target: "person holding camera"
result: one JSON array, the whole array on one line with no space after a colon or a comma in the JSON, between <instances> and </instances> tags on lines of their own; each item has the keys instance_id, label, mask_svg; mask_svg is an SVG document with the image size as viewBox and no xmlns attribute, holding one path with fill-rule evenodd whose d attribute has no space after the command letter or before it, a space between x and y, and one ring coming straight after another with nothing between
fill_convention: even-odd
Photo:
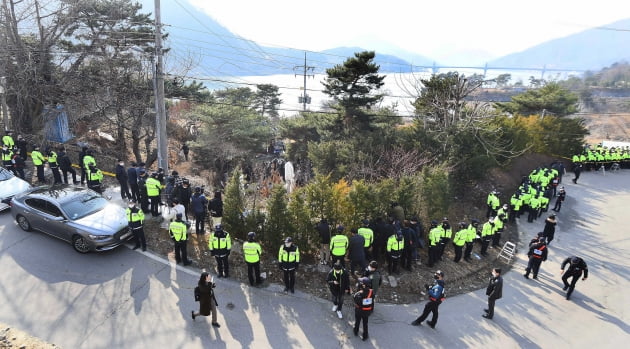
<instances>
[{"instance_id":1,"label":"person holding camera","mask_svg":"<svg viewBox=\"0 0 630 349\"><path fill-rule=\"evenodd\" d=\"M191 311L193 322L197 316L209 316L212 312L212 326L219 328L221 326L217 321L217 312L216 308L218 304L217 303L214 291L216 285L213 281L213 277L207 272L203 272L199 278L198 285L195 289L195 300L199 302L199 312Z\"/></svg>"},{"instance_id":2,"label":"person holding camera","mask_svg":"<svg viewBox=\"0 0 630 349\"><path fill-rule=\"evenodd\" d=\"M432 285L425 284L425 288L428 292L429 296L429 300L426 304L423 312L420 317L419 317L410 324L416 326L421 325L422 322L428 317L429 313L432 313L432 319L426 322L430 327L434 329L436 325L438 318L438 310L439 306L445 298L444 293L445 293L444 288L445 285L443 280L444 276L444 272L437 270L434 275L434 284Z\"/></svg>"}]
</instances>

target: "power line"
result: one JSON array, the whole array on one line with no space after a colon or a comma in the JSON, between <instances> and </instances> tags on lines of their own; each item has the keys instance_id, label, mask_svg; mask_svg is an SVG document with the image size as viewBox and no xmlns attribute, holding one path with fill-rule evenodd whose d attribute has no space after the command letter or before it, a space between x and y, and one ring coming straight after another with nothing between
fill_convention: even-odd
<instances>
[{"instance_id":1,"label":"power line","mask_svg":"<svg viewBox=\"0 0 630 349\"><path fill-rule=\"evenodd\" d=\"M217 34L209 28L206 24L201 21L190 11L179 2L179 0L175 0L175 3L181 8L189 14L196 22L200 24L211 33L216 36L217 36ZM255 45L255 47L259 49L259 53L262 52L264 59L267 54L267 53L262 50L259 46ZM228 44L228 42L227 42L221 38L221 40ZM234 48L238 50L240 49L236 47L235 47Z\"/></svg>"}]
</instances>

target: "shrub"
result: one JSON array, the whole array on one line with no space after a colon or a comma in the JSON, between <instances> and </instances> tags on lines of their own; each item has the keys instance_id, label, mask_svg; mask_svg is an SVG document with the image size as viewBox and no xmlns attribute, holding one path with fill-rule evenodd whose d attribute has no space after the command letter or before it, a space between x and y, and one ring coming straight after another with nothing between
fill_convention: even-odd
<instances>
[{"instance_id":1,"label":"shrub","mask_svg":"<svg viewBox=\"0 0 630 349\"><path fill-rule=\"evenodd\" d=\"M234 170L234 171L226 187L226 192L224 200L224 209L222 223L227 231L229 231L232 236L239 239L245 239L247 231L243 214L245 211L245 201L241 188L239 179L240 173L240 169L238 168Z\"/></svg>"}]
</instances>

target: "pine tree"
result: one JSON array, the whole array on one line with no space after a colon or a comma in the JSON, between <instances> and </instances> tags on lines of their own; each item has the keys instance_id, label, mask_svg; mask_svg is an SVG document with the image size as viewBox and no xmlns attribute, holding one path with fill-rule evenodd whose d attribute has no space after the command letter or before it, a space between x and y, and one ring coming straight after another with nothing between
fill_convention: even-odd
<instances>
[{"instance_id":1,"label":"pine tree","mask_svg":"<svg viewBox=\"0 0 630 349\"><path fill-rule=\"evenodd\" d=\"M287 209L287 195L286 191L282 185L275 185L272 190L270 199L267 205L268 217L265 227L265 233L264 240L259 241L264 244L267 250L268 250L272 253L277 252L276 250L282 243L283 238L287 237L292 231L292 226Z\"/></svg>"},{"instance_id":2,"label":"pine tree","mask_svg":"<svg viewBox=\"0 0 630 349\"><path fill-rule=\"evenodd\" d=\"M291 194L288 206L288 210L293 230L292 234L294 241L299 247L301 255L310 255L314 256L319 250L319 236L314 227L314 223L311 216L312 214L307 202L305 192L303 188L299 188L291 193Z\"/></svg>"},{"instance_id":3,"label":"pine tree","mask_svg":"<svg viewBox=\"0 0 630 349\"><path fill-rule=\"evenodd\" d=\"M240 174L240 169L238 168L234 170L234 171L227 185L224 203L224 209L222 223L227 231L232 235L230 236L244 240L247 233L245 227L245 223L243 215L245 208L245 203L244 196L241 190L239 178Z\"/></svg>"},{"instance_id":4,"label":"pine tree","mask_svg":"<svg viewBox=\"0 0 630 349\"><path fill-rule=\"evenodd\" d=\"M361 130L369 129L372 117L362 109L369 109L377 104L383 99L383 95L376 92L384 85L385 75L378 75L380 66L374 63L375 51L364 51L355 53L354 57L349 58L342 64L340 64L326 70L328 76L323 84L325 88L323 92L332 97L343 109L344 117L344 124L347 130L354 128Z\"/></svg>"}]
</instances>

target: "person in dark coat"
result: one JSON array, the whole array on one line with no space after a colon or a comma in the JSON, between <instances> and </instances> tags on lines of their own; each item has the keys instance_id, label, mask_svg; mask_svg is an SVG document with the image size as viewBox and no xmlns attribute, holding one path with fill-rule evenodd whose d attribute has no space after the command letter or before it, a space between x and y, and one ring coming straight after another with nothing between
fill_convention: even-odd
<instances>
[{"instance_id":1,"label":"person in dark coat","mask_svg":"<svg viewBox=\"0 0 630 349\"><path fill-rule=\"evenodd\" d=\"M185 220L188 220L188 214L190 211L190 205L192 194L192 190L190 187L190 183L188 179L183 179L182 184L174 189L174 195L185 208ZM213 223L214 226L219 223Z\"/></svg>"},{"instance_id":2,"label":"person in dark coat","mask_svg":"<svg viewBox=\"0 0 630 349\"><path fill-rule=\"evenodd\" d=\"M494 268L492 271L492 276L489 280L489 283L486 290L486 294L488 297L488 308L484 310L486 314L482 315L484 318L491 319L493 318L494 312L495 300L502 298L503 281L500 268Z\"/></svg>"},{"instance_id":3,"label":"person in dark coat","mask_svg":"<svg viewBox=\"0 0 630 349\"><path fill-rule=\"evenodd\" d=\"M353 330L354 335L358 336L360 323L363 323L363 327L362 340L365 341L369 338L368 327L368 320L374 308L374 291L368 286L372 283L367 277L363 277L358 280L357 291L353 296L355 308L355 322Z\"/></svg>"},{"instance_id":4,"label":"person in dark coat","mask_svg":"<svg viewBox=\"0 0 630 349\"><path fill-rule=\"evenodd\" d=\"M412 258L415 262L419 260L419 249L424 247L424 238L423 234L424 230L422 224L416 216L415 216L411 218L409 227L412 229L413 233L414 242L414 246L412 250Z\"/></svg>"},{"instance_id":5,"label":"person in dark coat","mask_svg":"<svg viewBox=\"0 0 630 349\"><path fill-rule=\"evenodd\" d=\"M20 149L20 155L22 158L22 159L26 161L27 159L27 141L21 136L23 135L19 135L17 136L16 145L15 145L19 151Z\"/></svg>"},{"instance_id":6,"label":"person in dark coat","mask_svg":"<svg viewBox=\"0 0 630 349\"><path fill-rule=\"evenodd\" d=\"M404 220L402 226L401 232L403 236L404 240L404 247L401 256L400 262L402 268L408 271L412 271L412 260L413 252L417 239L414 230L410 228L410 220Z\"/></svg>"},{"instance_id":7,"label":"person in dark coat","mask_svg":"<svg viewBox=\"0 0 630 349\"><path fill-rule=\"evenodd\" d=\"M88 147L84 146L83 146L80 153L79 154L78 159L78 163L81 169L81 185L83 185L87 180L87 174L85 166L83 161L85 156L87 155Z\"/></svg>"},{"instance_id":8,"label":"person in dark coat","mask_svg":"<svg viewBox=\"0 0 630 349\"><path fill-rule=\"evenodd\" d=\"M575 288L575 286L580 277L583 275L582 281L585 281L588 277L588 268L586 262L581 258L576 256L572 256L565 259L561 265L561 272L563 284L564 284L563 291L568 291L566 296L566 300L570 300L571 295ZM569 266L566 272L564 270L567 263ZM569 278L573 278L569 284L568 280Z\"/></svg>"},{"instance_id":9,"label":"person in dark coat","mask_svg":"<svg viewBox=\"0 0 630 349\"><path fill-rule=\"evenodd\" d=\"M212 220L212 225L215 226L218 224L221 224L222 220L223 210L223 206L222 195L220 191L215 191L214 196L208 203L208 209L210 213Z\"/></svg>"},{"instance_id":10,"label":"person in dark coat","mask_svg":"<svg viewBox=\"0 0 630 349\"><path fill-rule=\"evenodd\" d=\"M139 201L139 197L138 176L136 169L137 164L135 162L131 162L131 167L127 169L127 183L128 181L131 196L130 196L132 200L137 201Z\"/></svg>"},{"instance_id":11,"label":"person in dark coat","mask_svg":"<svg viewBox=\"0 0 630 349\"><path fill-rule=\"evenodd\" d=\"M322 218L315 228L319 235L320 239L320 264L324 265L328 264L330 258L329 251L331 235L330 226L326 218Z\"/></svg>"},{"instance_id":12,"label":"person in dark coat","mask_svg":"<svg viewBox=\"0 0 630 349\"><path fill-rule=\"evenodd\" d=\"M58 160L59 168L61 169L64 183L68 185L68 172L72 175L73 184L78 184L81 182L77 181L77 176L76 172L72 166L71 160L69 158L66 152L65 147L61 146L58 149L59 153L58 154Z\"/></svg>"},{"instance_id":13,"label":"person in dark coat","mask_svg":"<svg viewBox=\"0 0 630 349\"><path fill-rule=\"evenodd\" d=\"M332 297L333 304L332 311L337 313L338 316L341 320L343 317L342 312L343 300L345 293L350 294L351 292L348 273L343 267L340 262L336 262L333 267L328 274L327 281Z\"/></svg>"},{"instance_id":14,"label":"person in dark coat","mask_svg":"<svg viewBox=\"0 0 630 349\"><path fill-rule=\"evenodd\" d=\"M194 215L195 221L195 233L199 235L200 234L204 234L205 225L206 207L208 203L207 199L203 194L201 187L195 187L194 192L191 198L191 205L192 211Z\"/></svg>"},{"instance_id":15,"label":"person in dark coat","mask_svg":"<svg viewBox=\"0 0 630 349\"><path fill-rule=\"evenodd\" d=\"M146 182L148 178L147 174L145 169L141 169L138 174L138 192L139 202L142 210L146 213L150 213L149 203L149 199L147 193L146 186Z\"/></svg>"},{"instance_id":16,"label":"person in dark coat","mask_svg":"<svg viewBox=\"0 0 630 349\"><path fill-rule=\"evenodd\" d=\"M526 267L524 276L527 280L531 271L533 274L533 279L537 279L537 276L542 262L547 260L548 252L544 237L540 237L539 239L531 243L527 255L529 259L527 267Z\"/></svg>"},{"instance_id":17,"label":"person in dark coat","mask_svg":"<svg viewBox=\"0 0 630 349\"><path fill-rule=\"evenodd\" d=\"M185 158L185 161L188 161L189 148L187 144L184 142L181 148L181 150Z\"/></svg>"},{"instance_id":18,"label":"person in dark coat","mask_svg":"<svg viewBox=\"0 0 630 349\"><path fill-rule=\"evenodd\" d=\"M437 270L434 275L434 284L432 285L425 284L425 288L429 296L429 301L425 305L423 313L410 324L414 326L420 326L423 321L428 318L429 314L432 314L432 319L426 322L431 328L435 328L439 317L439 306L445 298L444 294L445 292L444 272Z\"/></svg>"},{"instance_id":19,"label":"person in dark coat","mask_svg":"<svg viewBox=\"0 0 630 349\"><path fill-rule=\"evenodd\" d=\"M182 180L179 176L178 172L176 171L172 171L171 175L166 178L165 194L166 196L167 203L169 206L172 202L173 198L173 192L176 187L180 185L181 185Z\"/></svg>"},{"instance_id":20,"label":"person in dark coat","mask_svg":"<svg viewBox=\"0 0 630 349\"><path fill-rule=\"evenodd\" d=\"M161 185L164 185L165 183L165 174L164 169L160 167L157 172L157 178Z\"/></svg>"},{"instance_id":21,"label":"person in dark coat","mask_svg":"<svg viewBox=\"0 0 630 349\"><path fill-rule=\"evenodd\" d=\"M353 276L355 272L355 267L359 267L356 271L361 271L365 268L366 264L365 251L364 247L365 243L365 240L363 236L359 235L356 228L351 228L351 236L349 240L349 258L351 262L350 271Z\"/></svg>"},{"instance_id":22,"label":"person in dark coat","mask_svg":"<svg viewBox=\"0 0 630 349\"><path fill-rule=\"evenodd\" d=\"M557 223L556 220L556 216L557 215L553 214L547 218L545 222L545 226L543 230L543 234L546 239L546 244L549 245L554 238L555 232L555 228Z\"/></svg>"},{"instance_id":23,"label":"person in dark coat","mask_svg":"<svg viewBox=\"0 0 630 349\"><path fill-rule=\"evenodd\" d=\"M382 284L382 277L380 272L378 269L378 263L375 261L371 261L367 267L364 271L362 276L368 278L371 282L370 287L374 292L374 298L378 294L378 290Z\"/></svg>"},{"instance_id":24,"label":"person in dark coat","mask_svg":"<svg viewBox=\"0 0 630 349\"><path fill-rule=\"evenodd\" d=\"M578 164L574 164L574 168L573 171L575 175L575 176L572 180L574 184L577 184L577 180L579 179L583 166L581 163L576 163Z\"/></svg>"},{"instance_id":25,"label":"person in dark coat","mask_svg":"<svg viewBox=\"0 0 630 349\"><path fill-rule=\"evenodd\" d=\"M124 166L124 160L118 159L117 164L115 170L115 174L116 178L119 183L120 187L121 196L123 200L128 199L132 199L132 196L129 190L128 183L128 175L126 170Z\"/></svg>"},{"instance_id":26,"label":"person in dark coat","mask_svg":"<svg viewBox=\"0 0 630 349\"><path fill-rule=\"evenodd\" d=\"M387 236L388 232L387 225L382 217L377 217L375 221L374 226L372 229L374 232L373 254L373 259L379 261L383 261L386 254L386 248L387 240L391 234Z\"/></svg>"},{"instance_id":27,"label":"person in dark coat","mask_svg":"<svg viewBox=\"0 0 630 349\"><path fill-rule=\"evenodd\" d=\"M564 202L566 198L566 192L564 188L565 187L561 187L558 193L558 195L553 209L552 210L556 212L560 212L562 204L563 200Z\"/></svg>"},{"instance_id":28,"label":"person in dark coat","mask_svg":"<svg viewBox=\"0 0 630 349\"><path fill-rule=\"evenodd\" d=\"M195 313L194 311L191 311L192 318L194 321L197 316L209 316L212 312L212 326L216 327L220 327L220 325L217 321L217 303L214 291L216 285L213 281L213 277L211 277L209 273L203 272L200 277L197 288L198 289L199 303L199 312Z\"/></svg>"},{"instance_id":29,"label":"person in dark coat","mask_svg":"<svg viewBox=\"0 0 630 349\"><path fill-rule=\"evenodd\" d=\"M19 178L24 179L25 179L25 175L24 170L25 166L25 162L24 158L22 158L21 154L21 150L18 148L15 152L12 159L13 169Z\"/></svg>"}]
</instances>

